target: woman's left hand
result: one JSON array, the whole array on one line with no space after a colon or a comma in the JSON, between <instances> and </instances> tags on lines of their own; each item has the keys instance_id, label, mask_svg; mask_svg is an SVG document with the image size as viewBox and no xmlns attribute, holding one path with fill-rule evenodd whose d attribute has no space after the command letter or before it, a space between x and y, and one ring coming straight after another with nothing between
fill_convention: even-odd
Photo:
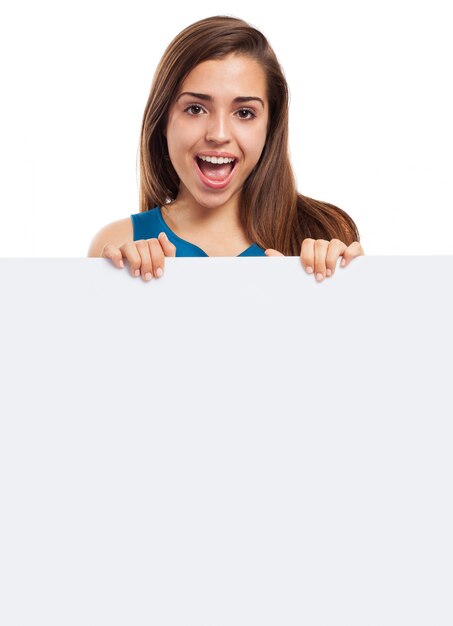
<instances>
[{"instance_id":1,"label":"woman's left hand","mask_svg":"<svg viewBox=\"0 0 453 626\"><path fill-rule=\"evenodd\" d=\"M338 258L342 255L341 267L346 267L354 258L365 254L361 245L358 241L355 241L348 246L343 242L337 239L328 240L307 238L303 240L300 255L303 267L308 274L314 273L318 281L322 281L325 277L329 277L333 275L335 271ZM284 256L283 254L273 249L267 249L265 252L266 256Z\"/></svg>"}]
</instances>

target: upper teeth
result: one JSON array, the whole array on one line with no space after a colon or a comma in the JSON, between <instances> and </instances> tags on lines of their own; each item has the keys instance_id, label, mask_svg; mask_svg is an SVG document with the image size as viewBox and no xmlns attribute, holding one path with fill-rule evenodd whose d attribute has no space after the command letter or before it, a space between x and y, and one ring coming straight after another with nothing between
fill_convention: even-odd
<instances>
[{"instance_id":1,"label":"upper teeth","mask_svg":"<svg viewBox=\"0 0 453 626\"><path fill-rule=\"evenodd\" d=\"M199 154L198 158L202 159L202 160L218 164L227 163L233 162L236 159L232 158L223 157L207 156L200 156Z\"/></svg>"}]
</instances>

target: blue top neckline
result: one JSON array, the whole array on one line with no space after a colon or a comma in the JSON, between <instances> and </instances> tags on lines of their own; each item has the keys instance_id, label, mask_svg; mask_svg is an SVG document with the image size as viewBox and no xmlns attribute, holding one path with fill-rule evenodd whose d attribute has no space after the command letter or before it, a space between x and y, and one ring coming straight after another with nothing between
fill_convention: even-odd
<instances>
[{"instance_id":1,"label":"blue top neckline","mask_svg":"<svg viewBox=\"0 0 453 626\"><path fill-rule=\"evenodd\" d=\"M156 206L158 219L162 227L167 234L183 243L187 244L196 248L206 256L209 257L207 253L198 246L188 241L181 238L173 232L170 228L166 223L162 215L160 206ZM241 256L246 254L252 249L257 247L261 250L258 244L254 243L238 255L235 256Z\"/></svg>"}]
</instances>

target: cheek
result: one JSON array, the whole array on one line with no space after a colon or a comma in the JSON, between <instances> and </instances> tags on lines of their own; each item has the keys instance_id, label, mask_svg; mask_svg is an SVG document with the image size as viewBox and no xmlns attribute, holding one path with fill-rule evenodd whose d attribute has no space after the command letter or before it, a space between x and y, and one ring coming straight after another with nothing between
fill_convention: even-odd
<instances>
[{"instance_id":1,"label":"cheek","mask_svg":"<svg viewBox=\"0 0 453 626\"><path fill-rule=\"evenodd\" d=\"M261 126L242 130L240 141L250 156L254 158L259 158L266 141L266 128L263 126Z\"/></svg>"},{"instance_id":2,"label":"cheek","mask_svg":"<svg viewBox=\"0 0 453 626\"><path fill-rule=\"evenodd\" d=\"M265 138L258 140L255 137L255 141L249 144L248 155L248 160L255 165L258 161L261 155L264 148L265 142Z\"/></svg>"},{"instance_id":3,"label":"cheek","mask_svg":"<svg viewBox=\"0 0 453 626\"><path fill-rule=\"evenodd\" d=\"M200 135L200 129L199 125L193 124L187 124L177 119L168 129L167 140L173 150L182 150L191 148L199 139Z\"/></svg>"}]
</instances>

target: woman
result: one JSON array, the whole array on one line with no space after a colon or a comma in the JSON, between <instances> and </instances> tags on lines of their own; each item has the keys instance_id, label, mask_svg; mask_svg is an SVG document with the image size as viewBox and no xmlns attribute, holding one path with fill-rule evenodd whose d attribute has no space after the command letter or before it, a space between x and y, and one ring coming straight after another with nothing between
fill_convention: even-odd
<instances>
[{"instance_id":1,"label":"woman","mask_svg":"<svg viewBox=\"0 0 453 626\"><path fill-rule=\"evenodd\" d=\"M117 267L124 267L123 257L129 261L131 274L148 280L163 273L165 256L248 256L299 255L306 272L315 274L318 280L333 274L340 255L344 267L355 257L364 254L356 225L344 211L333 205L305 197L297 191L288 152L288 87L278 60L266 39L259 31L240 19L224 16L215 16L198 21L185 29L170 43L157 68L143 117L140 152L140 212L106 226L93 238L88 255L110 258Z\"/></svg>"}]
</instances>

